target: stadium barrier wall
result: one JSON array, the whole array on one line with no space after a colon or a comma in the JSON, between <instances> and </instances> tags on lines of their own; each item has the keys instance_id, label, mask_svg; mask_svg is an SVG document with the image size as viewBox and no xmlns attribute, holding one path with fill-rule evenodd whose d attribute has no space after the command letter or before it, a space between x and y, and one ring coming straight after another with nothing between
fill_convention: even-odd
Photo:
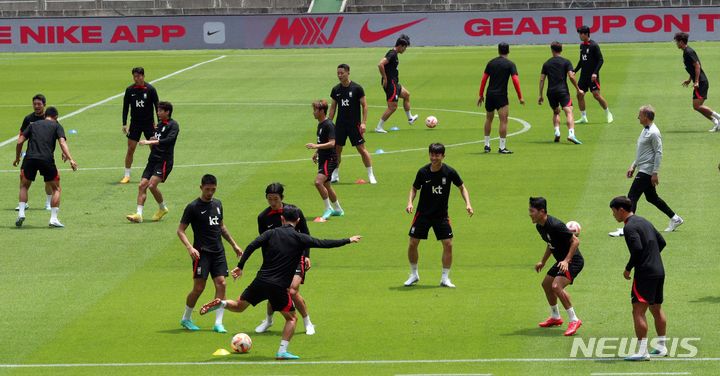
<instances>
[{"instance_id":1,"label":"stadium barrier wall","mask_svg":"<svg viewBox=\"0 0 720 376\"><path fill-rule=\"evenodd\" d=\"M512 44L548 44L555 40L565 43L577 43L576 27L585 24L591 27L592 38L602 43L671 41L675 32L682 31L690 33L692 40L720 41L720 7L695 7L691 8L628 8L534 11L412 13L293 15L195 16L0 19L0 51L7 52L128 50L179 49L241 49L390 46L401 32L410 35L413 46L494 45L502 41Z\"/></svg>"}]
</instances>

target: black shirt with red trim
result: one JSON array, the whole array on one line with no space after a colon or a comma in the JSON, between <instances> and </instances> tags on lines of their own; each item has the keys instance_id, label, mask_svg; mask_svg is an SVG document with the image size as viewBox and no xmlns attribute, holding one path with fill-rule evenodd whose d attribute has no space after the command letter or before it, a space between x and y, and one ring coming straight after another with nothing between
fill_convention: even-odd
<instances>
[{"instance_id":1,"label":"black shirt with red trim","mask_svg":"<svg viewBox=\"0 0 720 376\"><path fill-rule=\"evenodd\" d=\"M358 84L351 81L347 87L346 87L341 84L336 85L331 91L330 97L337 103L337 111L336 124L346 126L355 126L360 124L361 120L362 110L361 99L365 97L364 89Z\"/></svg>"},{"instance_id":2,"label":"black shirt with red trim","mask_svg":"<svg viewBox=\"0 0 720 376\"><path fill-rule=\"evenodd\" d=\"M516 66L512 61L502 56L498 56L487 63L484 73L489 76L489 83L487 91L487 96L500 96L507 97L507 88L510 77L518 74Z\"/></svg>"},{"instance_id":3,"label":"black shirt with red trim","mask_svg":"<svg viewBox=\"0 0 720 376\"><path fill-rule=\"evenodd\" d=\"M598 44L594 40L589 40L580 44L580 58L574 70L576 72L581 71L581 78L590 79L593 74L598 74L604 62L603 57Z\"/></svg>"},{"instance_id":4,"label":"black shirt with red trim","mask_svg":"<svg viewBox=\"0 0 720 376\"><path fill-rule=\"evenodd\" d=\"M399 62L398 55L397 51L393 48L388 51L384 57L389 61L385 66L385 71L388 83L391 81L399 82L399 73L398 68Z\"/></svg>"},{"instance_id":5,"label":"black shirt with red trim","mask_svg":"<svg viewBox=\"0 0 720 376\"><path fill-rule=\"evenodd\" d=\"M222 232L221 225L223 222L223 215L222 204L220 200L214 198L210 201L204 201L199 197L187 205L183 213L180 223L191 226L193 231L193 247L199 251L214 253L220 253L224 252L224 247L222 241Z\"/></svg>"},{"instance_id":6,"label":"black shirt with red trim","mask_svg":"<svg viewBox=\"0 0 720 376\"><path fill-rule=\"evenodd\" d=\"M332 139L334 140L336 138L335 131L335 126L330 119L326 119L317 125L317 144L324 144L328 142ZM336 158L336 151L335 146L331 148L323 149L317 149L317 153L319 158L327 159L331 159Z\"/></svg>"},{"instance_id":7,"label":"black shirt with red trim","mask_svg":"<svg viewBox=\"0 0 720 376\"><path fill-rule=\"evenodd\" d=\"M127 126L127 121L128 113L130 113L131 123L145 125L155 123L155 117L159 100L156 89L147 82L144 86L132 85L126 88L124 96L122 118L122 124Z\"/></svg>"},{"instance_id":8,"label":"black shirt with red trim","mask_svg":"<svg viewBox=\"0 0 720 376\"><path fill-rule=\"evenodd\" d=\"M688 73L692 81L695 82L695 68L694 66L695 62L700 63L699 57L695 51L691 47L687 46L683 51L683 60L685 67L686 72ZM707 82L708 80L701 66L701 69L699 77L699 82Z\"/></svg>"},{"instance_id":9,"label":"black shirt with red trim","mask_svg":"<svg viewBox=\"0 0 720 376\"><path fill-rule=\"evenodd\" d=\"M554 56L545 62L542 67L541 74L545 75L548 79L548 83L547 94L569 94L566 78L568 72L573 71L572 63L567 59L560 56Z\"/></svg>"},{"instance_id":10,"label":"black shirt with red trim","mask_svg":"<svg viewBox=\"0 0 720 376\"><path fill-rule=\"evenodd\" d=\"M256 280L284 288L289 287L295 274L296 269L306 248L333 248L342 246L350 243L350 239L328 240L321 240L299 232L290 225L286 225L266 231L245 247L244 252L237 266L242 270L247 260L258 248L262 247L263 263L256 276Z\"/></svg>"},{"instance_id":11,"label":"black shirt with red trim","mask_svg":"<svg viewBox=\"0 0 720 376\"><path fill-rule=\"evenodd\" d=\"M635 215L631 215L626 221L623 231L626 244L630 253L630 258L625 268L628 272L635 268L634 278L657 278L665 276L663 262L660 254L667 244L662 236L649 221L642 217Z\"/></svg>"},{"instance_id":12,"label":"black shirt with red trim","mask_svg":"<svg viewBox=\"0 0 720 376\"><path fill-rule=\"evenodd\" d=\"M259 214L257 219L258 227L258 233L261 234L274 228L278 228L282 226L282 221L281 217L283 212L282 208L278 210L274 210L270 207L268 207ZM310 234L306 219L303 212L298 207L299 213L299 221L295 228L298 232L310 235ZM304 251L304 256L308 258L310 257L310 249L308 248ZM283 208L292 204L289 204L282 202Z\"/></svg>"},{"instance_id":13,"label":"black shirt with red trim","mask_svg":"<svg viewBox=\"0 0 720 376\"><path fill-rule=\"evenodd\" d=\"M29 124L27 128L23 131L23 136L28 140L28 144L25 159L32 159L50 162L54 162L54 153L57 140L61 138L66 139L63 127L57 122L52 120L44 119Z\"/></svg>"},{"instance_id":14,"label":"black shirt with red trim","mask_svg":"<svg viewBox=\"0 0 720 376\"><path fill-rule=\"evenodd\" d=\"M151 146L151 150L148 161L158 162L162 161L173 162L174 158L174 149L179 133L179 125L174 119L168 119L159 123L156 130L153 138L158 140L159 144Z\"/></svg>"},{"instance_id":15,"label":"black shirt with red trim","mask_svg":"<svg viewBox=\"0 0 720 376\"><path fill-rule=\"evenodd\" d=\"M32 123L40 120L44 120L46 118L45 117L44 113L40 115L38 115L34 112L33 112L28 115L24 117L23 121L20 128L20 133L24 132L25 129Z\"/></svg>"},{"instance_id":16,"label":"black shirt with red trim","mask_svg":"<svg viewBox=\"0 0 720 376\"><path fill-rule=\"evenodd\" d=\"M552 216L548 215L545 225L536 224L536 228L541 237L547 244L551 250L554 258L558 262L562 261L567 257L572 240L573 234L566 226L564 222ZM570 262L583 259L579 248L579 246Z\"/></svg>"},{"instance_id":17,"label":"black shirt with red trim","mask_svg":"<svg viewBox=\"0 0 720 376\"><path fill-rule=\"evenodd\" d=\"M416 212L420 215L436 218L448 218L448 205L451 187L451 183L458 187L463 184L463 181L455 169L444 163L439 171L435 172L431 171L431 164L427 164L418 170L413 186L416 190L420 190L420 195Z\"/></svg>"}]
</instances>

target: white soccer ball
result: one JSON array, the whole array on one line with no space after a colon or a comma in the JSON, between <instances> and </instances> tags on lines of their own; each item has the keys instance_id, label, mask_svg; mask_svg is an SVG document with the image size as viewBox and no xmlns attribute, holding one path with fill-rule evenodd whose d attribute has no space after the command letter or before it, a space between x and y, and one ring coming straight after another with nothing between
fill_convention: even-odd
<instances>
[{"instance_id":1,"label":"white soccer ball","mask_svg":"<svg viewBox=\"0 0 720 376\"><path fill-rule=\"evenodd\" d=\"M243 333L239 333L234 335L231 341L231 348L237 353L245 353L249 352L252 347L252 341L249 335Z\"/></svg>"},{"instance_id":2,"label":"white soccer ball","mask_svg":"<svg viewBox=\"0 0 720 376\"><path fill-rule=\"evenodd\" d=\"M566 227L573 233L577 236L579 236L580 232L582 231L582 227L581 226L578 222L574 221L569 221L568 223L567 221Z\"/></svg>"},{"instance_id":3,"label":"white soccer ball","mask_svg":"<svg viewBox=\"0 0 720 376\"><path fill-rule=\"evenodd\" d=\"M438 123L438 119L434 116L430 115L432 116L428 116L425 120L425 123L428 128L434 128L436 127Z\"/></svg>"}]
</instances>

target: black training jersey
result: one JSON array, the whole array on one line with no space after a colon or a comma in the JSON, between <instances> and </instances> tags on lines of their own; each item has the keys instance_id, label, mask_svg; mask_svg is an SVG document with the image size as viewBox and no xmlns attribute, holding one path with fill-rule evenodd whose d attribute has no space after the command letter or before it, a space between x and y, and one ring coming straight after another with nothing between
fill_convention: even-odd
<instances>
[{"instance_id":1,"label":"black training jersey","mask_svg":"<svg viewBox=\"0 0 720 376\"><path fill-rule=\"evenodd\" d=\"M44 114L40 115L38 115L34 112L33 112L28 115L24 117L23 121L20 128L20 133L24 132L24 131L28 126L30 124L37 121L46 119Z\"/></svg>"},{"instance_id":2,"label":"black training jersey","mask_svg":"<svg viewBox=\"0 0 720 376\"><path fill-rule=\"evenodd\" d=\"M217 253L224 252L224 249L221 237L222 237L221 224L223 221L223 213L221 201L213 198L211 201L207 202L197 198L186 206L182 217L180 223L191 226L194 233L193 246L196 250L206 252Z\"/></svg>"},{"instance_id":3,"label":"black training jersey","mask_svg":"<svg viewBox=\"0 0 720 376\"><path fill-rule=\"evenodd\" d=\"M330 248L339 247L350 243L350 239L332 240L321 240L296 231L291 225L287 224L281 227L264 232L247 246L238 264L239 269L243 269L247 260L256 249L262 247L263 261L262 265L256 276L256 280L275 285L284 288L289 287L295 274L296 269L306 248Z\"/></svg>"},{"instance_id":4,"label":"black training jersey","mask_svg":"<svg viewBox=\"0 0 720 376\"><path fill-rule=\"evenodd\" d=\"M153 145L149 157L148 161L167 161L172 162L174 158L174 148L179 132L179 124L172 119L160 122L155 132L154 138L160 141L158 145Z\"/></svg>"},{"instance_id":5,"label":"black training jersey","mask_svg":"<svg viewBox=\"0 0 720 376\"><path fill-rule=\"evenodd\" d=\"M599 74L600 69L604 62L603 57L598 44L594 40L589 40L580 44L580 58L574 72L581 71L581 78L591 78L592 74Z\"/></svg>"},{"instance_id":6,"label":"black training jersey","mask_svg":"<svg viewBox=\"0 0 720 376\"><path fill-rule=\"evenodd\" d=\"M324 144L335 138L335 126L330 119L326 119L317 125L317 144ZM336 157L336 152L335 147L325 149L317 149L318 157L325 159L331 159Z\"/></svg>"},{"instance_id":7,"label":"black training jersey","mask_svg":"<svg viewBox=\"0 0 720 376\"><path fill-rule=\"evenodd\" d=\"M258 233L261 234L266 231L283 226L281 217L283 212L282 208L278 210L274 210L268 207L259 214L257 219L258 227ZM299 212L299 221L295 228L298 232L310 235L305 216L302 211L298 208ZM304 257L310 257L309 247L304 252ZM283 208L290 204L283 203Z\"/></svg>"},{"instance_id":8,"label":"black training jersey","mask_svg":"<svg viewBox=\"0 0 720 376\"><path fill-rule=\"evenodd\" d=\"M696 62L701 63L695 51L688 46L683 50L683 60L685 67L686 72L688 73L692 81L695 82L695 70L694 63ZM701 66L700 74L699 78L700 82L708 82L707 78Z\"/></svg>"},{"instance_id":9,"label":"black training jersey","mask_svg":"<svg viewBox=\"0 0 720 376\"><path fill-rule=\"evenodd\" d=\"M548 215L545 225L536 224L536 228L541 237L547 244L551 250L554 258L559 262L564 260L568 254L573 234L562 221L552 216ZM582 259L582 256L578 247L571 262L578 259Z\"/></svg>"},{"instance_id":10,"label":"black training jersey","mask_svg":"<svg viewBox=\"0 0 720 376\"><path fill-rule=\"evenodd\" d=\"M630 253L630 258L626 266L626 270L630 271L635 268L634 278L656 278L665 276L661 255L660 255L666 244L665 240L649 221L636 215L632 215L627 220L623 229L624 237Z\"/></svg>"},{"instance_id":11,"label":"black training jersey","mask_svg":"<svg viewBox=\"0 0 720 376\"><path fill-rule=\"evenodd\" d=\"M338 125L347 126L355 126L361 123L362 108L361 100L365 95L364 90L361 86L354 82L350 82L348 86L346 87L341 84L336 85L331 91L331 97L337 104L337 115L335 123Z\"/></svg>"},{"instance_id":12,"label":"black training jersey","mask_svg":"<svg viewBox=\"0 0 720 376\"><path fill-rule=\"evenodd\" d=\"M127 88L124 95L122 118L122 124L127 125L128 111L130 114L132 124L154 124L154 118L157 110L157 106L159 101L156 89L147 82L144 86L132 85Z\"/></svg>"},{"instance_id":13,"label":"black training jersey","mask_svg":"<svg viewBox=\"0 0 720 376\"><path fill-rule=\"evenodd\" d=\"M386 53L385 58L389 61L385 66L385 71L388 82L392 81L399 82L399 74L398 67L399 63L398 54L395 49L391 49Z\"/></svg>"},{"instance_id":14,"label":"black training jersey","mask_svg":"<svg viewBox=\"0 0 720 376\"><path fill-rule=\"evenodd\" d=\"M66 138L63 127L58 122L50 120L40 120L30 124L23 132L24 137L28 140L28 144L25 159L32 159L50 162L54 162L54 152L57 140L61 138Z\"/></svg>"},{"instance_id":15,"label":"black training jersey","mask_svg":"<svg viewBox=\"0 0 720 376\"><path fill-rule=\"evenodd\" d=\"M555 56L546 61L543 65L541 73L548 78L548 85L547 94L569 94L568 86L566 81L567 73L573 70L573 67L570 61L560 56Z\"/></svg>"},{"instance_id":16,"label":"black training jersey","mask_svg":"<svg viewBox=\"0 0 720 376\"><path fill-rule=\"evenodd\" d=\"M514 63L505 57L499 56L489 61L486 66L484 73L489 76L489 83L487 91L487 96L495 95L500 96L507 96L507 87L509 78L514 75L518 74L516 66Z\"/></svg>"},{"instance_id":17,"label":"black training jersey","mask_svg":"<svg viewBox=\"0 0 720 376\"><path fill-rule=\"evenodd\" d=\"M420 196L417 208L417 215L430 216L440 218L448 218L448 204L451 187L450 183L459 187L464 183L456 170L444 163L440 170L436 172L431 171L431 164L428 164L418 170L413 186L416 190L420 190Z\"/></svg>"}]
</instances>

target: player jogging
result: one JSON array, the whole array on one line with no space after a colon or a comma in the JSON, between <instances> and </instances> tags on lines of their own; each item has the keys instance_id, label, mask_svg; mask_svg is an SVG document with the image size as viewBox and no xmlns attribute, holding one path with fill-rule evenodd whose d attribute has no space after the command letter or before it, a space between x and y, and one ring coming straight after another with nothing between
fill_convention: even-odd
<instances>
[{"instance_id":1,"label":"player jogging","mask_svg":"<svg viewBox=\"0 0 720 376\"><path fill-rule=\"evenodd\" d=\"M420 240L428 238L430 227L434 231L436 239L442 242L443 251L442 258L442 273L440 286L453 288L457 287L449 279L449 274L452 263L453 244L452 243L453 233L448 213L448 203L452 184L458 187L465 203L468 215L472 217L474 213L470 200L469 193L457 171L448 165L443 163L445 156L445 148L443 144L434 143L429 146L429 153L430 163L419 169L409 194L406 212L412 214L414 209L413 202L418 190L421 190L418 205L409 233L408 258L412 272L403 285L411 286L419 282L418 265L418 248Z\"/></svg>"},{"instance_id":2,"label":"player jogging","mask_svg":"<svg viewBox=\"0 0 720 376\"><path fill-rule=\"evenodd\" d=\"M707 97L709 86L709 82L703 70L699 59L696 52L688 44L689 34L682 32L677 32L674 37L677 47L683 51L683 60L686 71L690 77L681 84L686 87L693 83L693 109L701 114L713 123L713 127L708 131L713 132L720 132L720 115L704 104Z\"/></svg>"},{"instance_id":3,"label":"player jogging","mask_svg":"<svg viewBox=\"0 0 720 376\"><path fill-rule=\"evenodd\" d=\"M250 305L254 306L267 299L275 310L280 312L286 320L282 335L281 343L276 355L277 360L299 359L299 357L288 352L288 345L293 335L296 324L295 309L288 290L294 277L296 268L306 248L332 248L358 242L361 237L357 235L349 238L337 240L320 240L298 232L295 228L299 221L299 210L292 205L284 206L282 217L283 226L265 232L250 243L247 247L236 268L232 269L232 276L237 279L242 276L244 267L246 262L256 249L262 247L263 262L255 278L237 300L222 300L217 298L203 306L200 311L201 315L220 308L235 312L242 312Z\"/></svg>"},{"instance_id":4,"label":"player jogging","mask_svg":"<svg viewBox=\"0 0 720 376\"><path fill-rule=\"evenodd\" d=\"M45 119L45 113L46 97L42 94L37 94L32 98L33 112L24 117L18 134L22 134L29 125L34 122ZM48 185L45 186L46 197L45 210L51 210L52 190ZM22 156L22 145L17 143L16 149L16 153L19 152ZM29 208L28 202L24 207ZM14 210L19 211L19 206Z\"/></svg>"},{"instance_id":5,"label":"player jogging","mask_svg":"<svg viewBox=\"0 0 720 376\"><path fill-rule=\"evenodd\" d=\"M567 140L575 144L583 144L575 137L572 103L566 81L566 77L569 77L571 82L578 92L578 95L584 92L578 87L571 62L561 56L562 50L562 44L556 41L551 44L552 57L544 63L542 68L539 85L539 95L538 104L542 106L543 100L543 91L545 78L547 77L549 82L547 92L548 103L553 111L554 142L559 142L560 138L560 113L561 109L564 111L567 119L568 135Z\"/></svg>"},{"instance_id":6,"label":"player jogging","mask_svg":"<svg viewBox=\"0 0 720 376\"><path fill-rule=\"evenodd\" d=\"M157 114L160 121L154 137L149 140L143 140L138 143L141 145L150 145L151 149L148 159L147 165L143 173L142 178L138 187L137 206L137 210L135 214L125 216L130 222L139 223L143 222L143 210L147 195L148 188L159 205L159 209L152 217L152 221L158 221L169 212L162 194L159 189L159 184L164 183L172 170L174 158L174 148L179 132L179 124L172 117L173 107L170 102L159 102Z\"/></svg>"},{"instance_id":7,"label":"player jogging","mask_svg":"<svg viewBox=\"0 0 720 376\"><path fill-rule=\"evenodd\" d=\"M265 194L267 201L270 206L261 212L257 219L259 235L274 228L278 228L282 226L282 219L283 209L292 204L287 204L283 202L284 194L284 186L279 183L272 183L266 187ZM291 284L288 290L295 306L300 314L303 320L307 335L311 335L315 334L315 329L310 319L306 303L299 291L300 285L304 283L307 271L309 270L311 265L310 258L310 251L307 247L297 267ZM267 331L273 324L273 310L272 306L268 301L267 308L267 317L254 329L258 333L262 333ZM299 215L299 222L294 228L299 232L310 235L305 216L298 207Z\"/></svg>"},{"instance_id":8,"label":"player jogging","mask_svg":"<svg viewBox=\"0 0 720 376\"><path fill-rule=\"evenodd\" d=\"M304 146L309 149L314 149L317 151L313 154L312 161L318 164L318 171L314 183L325 205L325 209L323 215L315 220L321 222L326 221L331 216L344 216L344 211L340 205L336 194L332 186L330 181L332 173L337 166L337 153L335 147L335 127L331 120L326 117L328 106L327 100L318 100L312 103L313 111L313 115L318 122L316 136L317 134L317 143L309 143Z\"/></svg>"},{"instance_id":9,"label":"player jogging","mask_svg":"<svg viewBox=\"0 0 720 376\"><path fill-rule=\"evenodd\" d=\"M605 112L607 123L612 123L614 119L612 114L609 109L607 101L603 98L600 92L600 70L604 62L598 43L590 39L590 27L583 25L576 30L582 43L580 45L580 57L575 69L575 73L581 70L578 86L582 91L577 93L578 102L578 106L581 112L581 117L578 123L588 123L585 100L585 95L589 90Z\"/></svg>"},{"instance_id":10,"label":"player jogging","mask_svg":"<svg viewBox=\"0 0 720 376\"><path fill-rule=\"evenodd\" d=\"M242 255L242 251L229 232L223 221L224 213L221 201L213 197L217 188L217 180L215 176L207 174L201 178L201 196L188 204L185 209L176 234L187 250L193 262L193 288L186 298L185 310L180 323L182 327L195 332L200 329L192 322L191 315L199 297L205 289L207 277L211 275L215 286L215 298L225 299L226 285L225 279L228 275L228 268L222 238L229 242L238 258ZM216 313L216 319L212 330L219 333L227 333L222 323L224 310L218 309ZM187 226L192 226L194 237L192 245L186 234Z\"/></svg>"},{"instance_id":11,"label":"player jogging","mask_svg":"<svg viewBox=\"0 0 720 376\"><path fill-rule=\"evenodd\" d=\"M46 189L52 191L50 227L65 227L57 218L59 210L61 194L59 182L60 178L54 159L56 140L62 151L62 160L69 162L72 169L77 171L77 164L70 154L63 127L57 122L58 112L55 107L48 107L45 111L45 119L30 123L24 131L18 136L15 161L12 166L18 166L21 158L22 143L29 141L25 157L22 161L20 179L18 214L15 225L21 227L26 217L25 211L27 202L29 188L39 172L44 178Z\"/></svg>"},{"instance_id":12,"label":"player jogging","mask_svg":"<svg viewBox=\"0 0 720 376\"><path fill-rule=\"evenodd\" d=\"M135 66L132 70L134 84L127 87L124 95L122 117L122 131L128 138L127 150L125 160L125 172L123 177L119 183L124 184L129 183L134 152L142 134L148 140L155 134L155 123L154 118L158 105L159 99L155 88L150 84L145 82L144 68ZM128 130L127 121L128 113L130 113L130 126Z\"/></svg>"},{"instance_id":13,"label":"player jogging","mask_svg":"<svg viewBox=\"0 0 720 376\"><path fill-rule=\"evenodd\" d=\"M338 166L332 173L331 182L339 182L339 168L341 161L342 152L348 137L352 145L357 149L367 170L369 184L377 184L373 171L371 157L365 146L364 134L366 129L368 110L364 89L358 84L349 79L350 67L346 64L340 64L337 68L337 75L340 83L333 88L330 95L332 102L329 112L328 119L333 120L337 108L335 149L337 153L337 162Z\"/></svg>"},{"instance_id":14,"label":"player jogging","mask_svg":"<svg viewBox=\"0 0 720 376\"><path fill-rule=\"evenodd\" d=\"M386 95L387 107L374 131L378 133L387 133L387 131L383 128L384 124L395 111L397 108L399 98L403 98L403 105L409 124L412 125L417 119L419 115L411 115L410 94L406 88L400 85L398 67L399 63L398 54L403 54L410 45L410 40L409 36L402 34L397 40L394 48L390 49L377 65L381 76L381 84Z\"/></svg>"},{"instance_id":15,"label":"player jogging","mask_svg":"<svg viewBox=\"0 0 720 376\"><path fill-rule=\"evenodd\" d=\"M498 50L499 56L489 61L486 66L482 79L477 104L479 107L485 101L486 117L484 131L484 138L485 142L484 151L487 153L491 151L490 144L490 134L495 111L497 111L500 123L499 132L499 147L498 152L501 154L512 154L512 151L506 148L506 143L509 108L509 103L507 89L508 80L512 78L513 84L519 100L521 104L525 103L521 92L517 69L514 63L507 58L510 49L508 44L503 42L498 45ZM490 81L487 92L487 99L484 95L486 82L489 77Z\"/></svg>"},{"instance_id":16,"label":"player jogging","mask_svg":"<svg viewBox=\"0 0 720 376\"><path fill-rule=\"evenodd\" d=\"M620 196L613 199L609 204L616 221L624 223L625 240L630 253L630 257L623 273L625 280L631 280L630 274L634 268L633 281L630 294L633 310L633 317L635 332L639 342L639 351L624 359L630 361L638 361L649 360L650 356L657 357L667 356L668 352L666 345L666 332L667 320L662 305L664 298L663 293L665 274L661 254L666 244L662 236L649 221L632 213L633 203L628 197ZM658 337L653 342L653 349L648 353L648 326L646 315L648 307L652 313Z\"/></svg>"}]
</instances>

